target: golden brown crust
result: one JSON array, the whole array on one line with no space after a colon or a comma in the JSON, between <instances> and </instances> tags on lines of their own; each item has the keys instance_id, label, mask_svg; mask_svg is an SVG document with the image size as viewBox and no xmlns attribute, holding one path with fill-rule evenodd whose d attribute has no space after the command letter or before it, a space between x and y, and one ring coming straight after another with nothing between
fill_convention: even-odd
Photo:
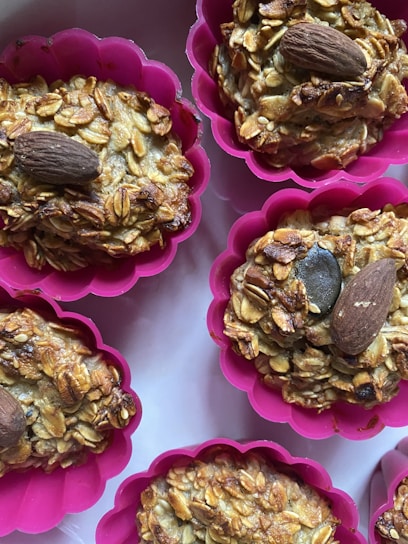
<instances>
[{"instance_id":1,"label":"golden brown crust","mask_svg":"<svg viewBox=\"0 0 408 544\"><path fill-rule=\"evenodd\" d=\"M367 1L325 0L308 1L304 0L276 1L264 3L254 0L236 0L233 4L233 21L221 24L222 42L216 46L209 71L217 81L221 98L235 126L238 139L250 148L262 153L265 160L274 167L312 165L320 169L343 168L382 139L384 131L408 109L408 98L401 81L408 75L408 58L404 44L400 37L407 27L403 21L390 21L382 15ZM284 60L279 48L280 40L286 30L301 21L326 25L345 33L362 49L367 61L367 69L361 76L347 80L317 71L303 70Z\"/></svg>"},{"instance_id":2,"label":"golden brown crust","mask_svg":"<svg viewBox=\"0 0 408 544\"><path fill-rule=\"evenodd\" d=\"M112 430L126 427L136 412L136 407L132 396L121 389L121 376L108 357L88 346L87 340L79 330L54 319L49 319L28 308L0 310L0 385L16 398L22 406L26 419L26 429L16 446L0 449L0 477L11 470L21 470L33 467L40 467L49 472L60 466L65 467L79 464L85 461L89 452L100 453L107 448L111 440Z\"/></svg>"},{"instance_id":3,"label":"golden brown crust","mask_svg":"<svg viewBox=\"0 0 408 544\"><path fill-rule=\"evenodd\" d=\"M163 477L158 477L142 492L141 505L137 513L137 521L140 543L160 544L217 543L233 542L237 544L264 543L298 544L303 543L325 544L336 543L334 536L339 520L333 516L329 502L314 489L284 467L276 466L258 454L253 453L241 454L229 448L216 448L209 450L203 459L191 461L188 465L174 466Z\"/></svg>"},{"instance_id":4,"label":"golden brown crust","mask_svg":"<svg viewBox=\"0 0 408 544\"><path fill-rule=\"evenodd\" d=\"M29 83L10 85L5 80L0 80L0 213L5 225L1 233L0 244L22 250L29 265L40 269L47 263L59 270L75 270L91 264L112 263L115 258L136 255L156 245L163 247L170 232L182 230L190 223L191 215L188 199L193 168L182 152L178 138L173 132L170 112L147 95L132 88L125 88L112 83L76 76L67 82L58 81L49 86L39 76ZM57 185L38 182L22 170L14 159L13 150L14 141L19 135L35 130L62 132L98 153L102 172L95 180L81 186L67 184Z\"/></svg>"}]
</instances>

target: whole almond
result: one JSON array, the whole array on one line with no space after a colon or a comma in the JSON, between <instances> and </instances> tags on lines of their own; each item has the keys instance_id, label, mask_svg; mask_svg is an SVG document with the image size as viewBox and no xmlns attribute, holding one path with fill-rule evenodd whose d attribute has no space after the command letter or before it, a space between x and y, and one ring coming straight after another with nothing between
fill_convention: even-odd
<instances>
[{"instance_id":1,"label":"whole almond","mask_svg":"<svg viewBox=\"0 0 408 544\"><path fill-rule=\"evenodd\" d=\"M101 172L99 157L96 152L80 142L73 139L63 133L48 131L32 131L19 135L14 142L14 154L16 162L21 169L35 180L42 182L60 185L69 184L83 184L97 178Z\"/></svg>"},{"instance_id":2,"label":"whole almond","mask_svg":"<svg viewBox=\"0 0 408 544\"><path fill-rule=\"evenodd\" d=\"M350 37L331 27L315 23L300 22L288 28L282 36L279 49L283 57L294 65L304 69L321 72L339 77L343 79L356 77L364 73L367 67L366 59L362 50Z\"/></svg>"},{"instance_id":3,"label":"whole almond","mask_svg":"<svg viewBox=\"0 0 408 544\"><path fill-rule=\"evenodd\" d=\"M344 352L351 355L355 355L365 350L374 340L386 320L392 299L396 278L396 271L394 259L384 258L369 264L359 271L347 284L338 297L331 316L330 330L333 343Z\"/></svg>"},{"instance_id":4,"label":"whole almond","mask_svg":"<svg viewBox=\"0 0 408 544\"><path fill-rule=\"evenodd\" d=\"M0 386L0 448L4 448L11 447L17 444L26 427L26 420L24 412L18 400L10 393L4 387Z\"/></svg>"}]
</instances>

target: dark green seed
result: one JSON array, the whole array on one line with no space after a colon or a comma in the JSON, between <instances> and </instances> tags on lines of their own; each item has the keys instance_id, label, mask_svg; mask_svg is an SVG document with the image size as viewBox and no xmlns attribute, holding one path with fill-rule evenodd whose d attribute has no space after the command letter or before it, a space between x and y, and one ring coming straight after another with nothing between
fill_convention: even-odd
<instances>
[{"instance_id":1,"label":"dark green seed","mask_svg":"<svg viewBox=\"0 0 408 544\"><path fill-rule=\"evenodd\" d=\"M309 301L320 309L321 316L330 311L334 305L339 295L342 282L342 274L337 259L329 250L322 248L317 244L314 244L305 257L296 264L296 277L302 281L305 285Z\"/></svg>"}]
</instances>

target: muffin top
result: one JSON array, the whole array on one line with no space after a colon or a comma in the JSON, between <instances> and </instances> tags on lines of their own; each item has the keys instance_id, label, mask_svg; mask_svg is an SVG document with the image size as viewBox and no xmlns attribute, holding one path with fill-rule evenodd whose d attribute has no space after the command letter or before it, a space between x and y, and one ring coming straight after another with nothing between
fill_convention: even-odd
<instances>
[{"instance_id":1,"label":"muffin top","mask_svg":"<svg viewBox=\"0 0 408 544\"><path fill-rule=\"evenodd\" d=\"M402 36L407 26L403 20L390 21L367 1L331 0L297 0L262 3L255 0L236 0L233 4L233 20L221 24L222 42L215 47L209 71L218 83L219 92L227 113L233 120L239 141L262 154L265 161L274 167L311 165L316 168L326 170L344 168L382 139L384 131L407 110L408 100L402 81L408 74L408 58Z\"/></svg>"},{"instance_id":2,"label":"muffin top","mask_svg":"<svg viewBox=\"0 0 408 544\"><path fill-rule=\"evenodd\" d=\"M253 452L240 453L226 446L210 448L201 459L190 460L186 465L178 463L165 474L156 478L144 489L136 516L140 543L210 542L231 541L243 544L257 542L268 543L283 542L290 544L305 542L328 544L334 542L335 530L340 521L332 514L330 501L305 482L286 465L269 461L261 454Z\"/></svg>"},{"instance_id":3,"label":"muffin top","mask_svg":"<svg viewBox=\"0 0 408 544\"><path fill-rule=\"evenodd\" d=\"M40 75L30 82L11 85L4 80L0 80L0 95L4 108L0 121L1 150L0 171L0 215L4 223L0 236L0 245L21 250L30 268L42 269L46 265L62 271L81 269L93 264L109 265L117 258L132 256L148 251L153 246L164 247L168 236L187 227L192 219L188 199L191 190L189 181L195 170L183 154L180 140L173 130L171 112L148 95L133 88L116 85L113 81L101 81L92 76L86 78L78 75L65 82L57 81L49 86Z\"/></svg>"},{"instance_id":4,"label":"muffin top","mask_svg":"<svg viewBox=\"0 0 408 544\"><path fill-rule=\"evenodd\" d=\"M362 208L327 217L304 210L289 213L276 227L251 243L246 252L245 261L233 271L230 283L230 297L224 315L224 333L231 342L234 351L253 363L265 384L281 391L284 401L323 411L339 401L370 407L387 402L398 393L400 380L407 379L407 346L406 325L408 316L406 306L408 291L406 256L407 248L408 207L405 203L395 207L389 205L377 210Z\"/></svg>"},{"instance_id":5,"label":"muffin top","mask_svg":"<svg viewBox=\"0 0 408 544\"><path fill-rule=\"evenodd\" d=\"M121 387L122 376L107 353L90 346L85 333L76 326L38 312L28 307L0 309L0 477L9 472L41 467L45 472L51 472L60 467L76 466L85 462L90 452L101 453L109 447L114 429L123 429L129 425L138 410L133 396ZM14 401L6 403L8 398Z\"/></svg>"}]
</instances>

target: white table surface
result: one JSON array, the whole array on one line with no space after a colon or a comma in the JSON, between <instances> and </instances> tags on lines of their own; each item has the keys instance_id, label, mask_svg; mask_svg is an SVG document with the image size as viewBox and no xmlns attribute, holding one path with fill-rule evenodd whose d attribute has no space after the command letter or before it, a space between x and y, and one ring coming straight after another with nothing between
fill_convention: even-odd
<instances>
[{"instance_id":1,"label":"white table surface","mask_svg":"<svg viewBox=\"0 0 408 544\"><path fill-rule=\"evenodd\" d=\"M330 474L334 485L350 494L360 508L360 530L367 535L369 479L381 455L396 444L407 432L406 428L385 430L371 440L354 442L338 437L317 441L299 437L287 424L274 424L260 418L250 406L244 393L234 389L221 374L218 362L218 349L209 336L206 326L206 315L211 296L208 281L209 270L214 259L225 247L228 229L241 213L260 207L267 196L283 184L266 183L255 178L241 160L229 157L214 143L208 122L205 118L203 144L212 162L212 174L209 186L203 197L203 217L198 231L180 246L176 258L168 269L156 277L142 279L127 293L115 299L99 298L91 295L80 301L62 304L67 309L82 313L93 319L101 331L105 342L121 351L131 367L133 388L140 396L143 407L142 422L133 437L133 456L127 468L118 476L108 482L103 496L94 507L80 514L67 515L57 528L45 533L36 535L15 532L1 539L2 544L92 544L95 540L95 530L100 517L111 508L118 485L129 475L144 470L156 456L165 450L196 443L218 436L240 439L270 439L280 443L293 454L310 457L320 462ZM184 96L191 99L190 84L192 69L185 55L185 43L189 29L195 20L195 2L191 0L53 0L1 0L0 48L9 41L28 34L48 35L70 27L81 27L102 37L116 35L132 39L143 48L149 58L165 62L178 74L183 86ZM408 175L404 167L391 167L387 173L404 181Z\"/></svg>"}]
</instances>

